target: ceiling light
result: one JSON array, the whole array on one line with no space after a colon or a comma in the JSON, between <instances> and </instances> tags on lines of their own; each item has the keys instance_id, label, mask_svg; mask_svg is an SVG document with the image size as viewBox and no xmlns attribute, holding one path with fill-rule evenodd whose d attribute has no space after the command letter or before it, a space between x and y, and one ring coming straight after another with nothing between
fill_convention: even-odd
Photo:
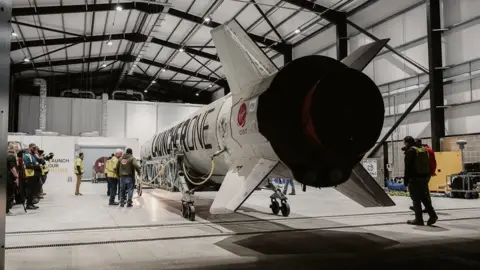
<instances>
[{"instance_id":1,"label":"ceiling light","mask_svg":"<svg viewBox=\"0 0 480 270\"><path fill-rule=\"evenodd\" d=\"M199 93L196 93L196 96L199 96Z\"/></svg>"},{"instance_id":2,"label":"ceiling light","mask_svg":"<svg viewBox=\"0 0 480 270\"><path fill-rule=\"evenodd\" d=\"M211 83L208 87L210 88L214 86L212 85Z\"/></svg>"},{"instance_id":3,"label":"ceiling light","mask_svg":"<svg viewBox=\"0 0 480 270\"><path fill-rule=\"evenodd\" d=\"M24 62L30 62L30 59L28 58L24 58Z\"/></svg>"},{"instance_id":4,"label":"ceiling light","mask_svg":"<svg viewBox=\"0 0 480 270\"><path fill-rule=\"evenodd\" d=\"M12 31L12 36L17 37L19 35L17 33L13 32Z\"/></svg>"},{"instance_id":5,"label":"ceiling light","mask_svg":"<svg viewBox=\"0 0 480 270\"><path fill-rule=\"evenodd\" d=\"M147 93L148 91L149 90L144 90L144 93Z\"/></svg>"},{"instance_id":6,"label":"ceiling light","mask_svg":"<svg viewBox=\"0 0 480 270\"><path fill-rule=\"evenodd\" d=\"M105 64L103 64L102 67L107 67L107 65Z\"/></svg>"},{"instance_id":7,"label":"ceiling light","mask_svg":"<svg viewBox=\"0 0 480 270\"><path fill-rule=\"evenodd\" d=\"M117 12L118 11L122 11L123 10L122 6L118 5L116 7Z\"/></svg>"},{"instance_id":8,"label":"ceiling light","mask_svg":"<svg viewBox=\"0 0 480 270\"><path fill-rule=\"evenodd\" d=\"M107 44L108 46L112 46L113 44L113 42L112 41L108 41Z\"/></svg>"},{"instance_id":9,"label":"ceiling light","mask_svg":"<svg viewBox=\"0 0 480 270\"><path fill-rule=\"evenodd\" d=\"M184 52L185 51L184 48L180 48L179 50L180 52Z\"/></svg>"},{"instance_id":10,"label":"ceiling light","mask_svg":"<svg viewBox=\"0 0 480 270\"><path fill-rule=\"evenodd\" d=\"M296 29L294 32L296 34L298 34L302 31L300 29Z\"/></svg>"},{"instance_id":11,"label":"ceiling light","mask_svg":"<svg viewBox=\"0 0 480 270\"><path fill-rule=\"evenodd\" d=\"M204 22L209 23L211 20L211 18L209 17L205 17L204 20Z\"/></svg>"},{"instance_id":12,"label":"ceiling light","mask_svg":"<svg viewBox=\"0 0 480 270\"><path fill-rule=\"evenodd\" d=\"M167 69L163 68L162 67L161 72L165 72L166 70Z\"/></svg>"},{"instance_id":13,"label":"ceiling light","mask_svg":"<svg viewBox=\"0 0 480 270\"><path fill-rule=\"evenodd\" d=\"M152 84L155 84L157 82L154 80L153 79Z\"/></svg>"}]
</instances>

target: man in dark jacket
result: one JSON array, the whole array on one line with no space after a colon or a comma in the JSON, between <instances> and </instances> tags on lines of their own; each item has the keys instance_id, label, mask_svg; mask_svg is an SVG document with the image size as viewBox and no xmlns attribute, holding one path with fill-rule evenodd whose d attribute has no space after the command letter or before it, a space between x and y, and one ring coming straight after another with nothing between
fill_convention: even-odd
<instances>
[{"instance_id":1,"label":"man in dark jacket","mask_svg":"<svg viewBox=\"0 0 480 270\"><path fill-rule=\"evenodd\" d=\"M119 160L116 168L117 174L120 178L120 206L124 208L125 200L125 189L128 193L127 208L132 206L133 189L135 182L135 172L140 173L140 166L137 161L132 155L132 149L128 148L123 156Z\"/></svg>"},{"instance_id":2,"label":"man in dark jacket","mask_svg":"<svg viewBox=\"0 0 480 270\"><path fill-rule=\"evenodd\" d=\"M430 177L430 170L428 153L424 147L419 147L415 145L414 137L408 136L404 138L405 150L405 184L408 185L408 189L412 200L416 219L408 221L408 224L415 225L419 225L423 226L424 222L422 212L422 202L425 207L429 216L429 220L427 221L427 225L432 225L439 219L433 208L429 192L428 184Z\"/></svg>"},{"instance_id":3,"label":"man in dark jacket","mask_svg":"<svg viewBox=\"0 0 480 270\"><path fill-rule=\"evenodd\" d=\"M428 144L423 144L421 139L417 138L416 140L415 138L415 146L418 147L424 147L427 151L429 159L430 175L431 176L429 179L430 181L430 178L436 175L436 170L437 164L434 150L427 145ZM424 213L427 213L427 210L425 209L421 211ZM413 205L412 207L411 205L410 210L414 211Z\"/></svg>"}]
</instances>

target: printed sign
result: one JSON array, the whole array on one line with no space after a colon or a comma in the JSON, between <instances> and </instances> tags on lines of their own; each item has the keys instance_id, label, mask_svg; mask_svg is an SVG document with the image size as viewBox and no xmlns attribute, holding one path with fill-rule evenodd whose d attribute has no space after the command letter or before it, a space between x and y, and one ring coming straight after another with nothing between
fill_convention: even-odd
<instances>
[{"instance_id":1,"label":"printed sign","mask_svg":"<svg viewBox=\"0 0 480 270\"><path fill-rule=\"evenodd\" d=\"M244 103L240 106L237 118L237 122L240 127L244 127L246 122L247 108L246 104Z\"/></svg>"},{"instance_id":2,"label":"printed sign","mask_svg":"<svg viewBox=\"0 0 480 270\"><path fill-rule=\"evenodd\" d=\"M378 170L377 164L377 160L375 159L366 159L364 160L363 160L362 164L369 174L374 178L378 177L377 176Z\"/></svg>"}]
</instances>

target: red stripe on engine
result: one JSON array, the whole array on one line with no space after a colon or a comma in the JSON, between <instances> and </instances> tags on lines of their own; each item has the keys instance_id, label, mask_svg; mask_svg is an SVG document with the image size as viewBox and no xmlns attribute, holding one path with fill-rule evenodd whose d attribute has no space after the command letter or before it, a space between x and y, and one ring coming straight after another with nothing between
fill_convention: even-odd
<instances>
[{"instance_id":1,"label":"red stripe on engine","mask_svg":"<svg viewBox=\"0 0 480 270\"><path fill-rule=\"evenodd\" d=\"M302 108L302 120L304 132L314 141L320 146L322 146L322 142L321 141L318 137L316 133L310 111L311 111L312 102L312 98L318 82L317 83L313 88L309 91L305 97L304 102Z\"/></svg>"}]
</instances>

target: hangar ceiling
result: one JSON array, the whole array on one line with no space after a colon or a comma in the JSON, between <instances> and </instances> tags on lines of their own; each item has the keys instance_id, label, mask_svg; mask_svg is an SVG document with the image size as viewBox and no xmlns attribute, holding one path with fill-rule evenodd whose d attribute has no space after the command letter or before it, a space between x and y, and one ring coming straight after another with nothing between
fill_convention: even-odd
<instances>
[{"instance_id":1,"label":"hangar ceiling","mask_svg":"<svg viewBox=\"0 0 480 270\"><path fill-rule=\"evenodd\" d=\"M283 56L287 63L292 57L292 49L335 22L340 11L350 15L379 0L282 0L168 0L147 1L103 0L14 0L13 4L12 19L11 70L17 85L24 85L39 77L46 78L49 85L49 95L59 95L62 90L75 89L93 91L98 94L121 89L132 89L143 93L148 100L166 101L176 99L191 102L208 102L213 91L229 91L210 33L212 28L235 18L272 60L277 63Z\"/></svg>"}]
</instances>

